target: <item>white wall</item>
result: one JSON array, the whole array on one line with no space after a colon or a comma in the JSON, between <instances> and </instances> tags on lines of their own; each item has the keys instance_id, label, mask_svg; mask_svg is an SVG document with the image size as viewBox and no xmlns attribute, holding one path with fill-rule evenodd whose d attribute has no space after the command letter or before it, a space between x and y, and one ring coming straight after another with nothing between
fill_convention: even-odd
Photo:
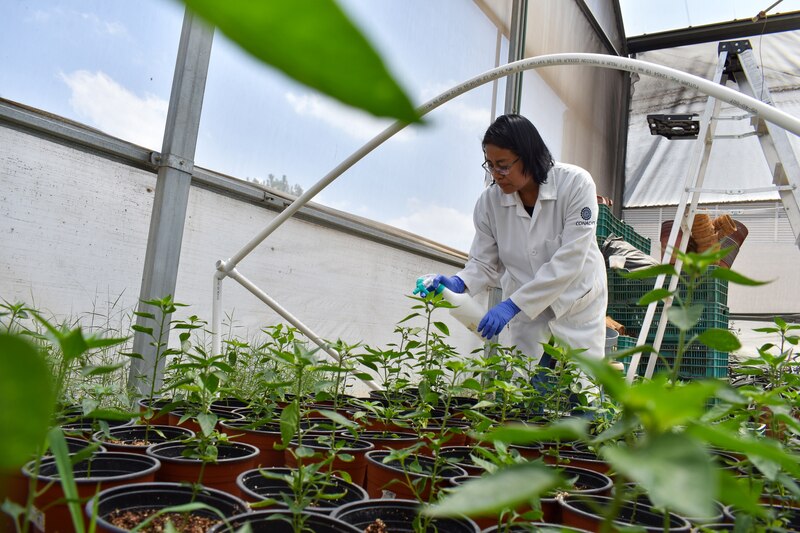
<instances>
[{"instance_id":1,"label":"white wall","mask_svg":"<svg viewBox=\"0 0 800 533\"><path fill-rule=\"evenodd\" d=\"M156 174L0 125L0 297L10 302L22 301L65 319L95 310L99 315L130 312L138 300ZM410 313L409 295L417 275L430 272L454 273L457 267L418 254L294 218L281 227L249 257L239 263L242 272L323 338L366 343L379 348L397 340L393 334L395 323ZM275 216L274 211L199 187L191 187L175 300L192 305L181 311L179 316L196 315L210 321L212 277L216 260L229 258ZM277 315L231 279L224 284L225 311L232 314L242 338L278 321ZM451 342L465 355L480 344L475 338L443 311L439 311L452 330ZM428 246L409 235L409 242L423 250ZM450 259L454 262L464 258L454 254Z\"/></svg>"}]
</instances>

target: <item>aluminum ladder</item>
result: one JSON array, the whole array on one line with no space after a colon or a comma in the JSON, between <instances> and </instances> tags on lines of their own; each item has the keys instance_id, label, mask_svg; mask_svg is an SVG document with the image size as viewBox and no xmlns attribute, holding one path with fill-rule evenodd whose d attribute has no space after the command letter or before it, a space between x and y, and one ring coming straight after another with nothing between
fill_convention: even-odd
<instances>
[{"instance_id":1,"label":"aluminum ladder","mask_svg":"<svg viewBox=\"0 0 800 533\"><path fill-rule=\"evenodd\" d=\"M703 181L706 173L714 139L728 136L715 136L721 101L710 95L697 126L686 132L686 136L697 137L682 193L662 260L665 264L672 257L679 230L687 237L681 239L678 249L685 253L701 192L731 193L732 191L703 189ZM750 118L753 131L742 136L757 135L772 176L773 186L733 191L739 193L773 191L778 192L796 240L796 245L800 248L800 167L792 149L787 132L782 128L755 116L746 115L739 118ZM729 82L737 85L740 92L770 105L775 106L753 55L752 46L748 40L738 40L718 43L718 61L713 81L725 85ZM668 322L667 311L673 302L671 297L664 301L653 347L656 351L650 353L644 377L650 380L654 372L658 354ZM637 347L645 344L659 302L651 302L648 307L637 342ZM641 353L634 353L625 378L630 384L638 373ZM678 274L671 277L668 289L672 292L676 290L680 277L682 263L679 258L674 264ZM654 289L663 288L665 277L664 273L657 277ZM679 133L684 121L680 127L674 130Z\"/></svg>"}]
</instances>

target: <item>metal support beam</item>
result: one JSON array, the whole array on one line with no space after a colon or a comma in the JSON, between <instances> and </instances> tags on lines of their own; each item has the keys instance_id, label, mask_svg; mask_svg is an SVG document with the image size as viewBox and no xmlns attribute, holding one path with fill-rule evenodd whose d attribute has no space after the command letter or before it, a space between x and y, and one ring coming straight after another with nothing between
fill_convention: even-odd
<instances>
[{"instance_id":1,"label":"metal support beam","mask_svg":"<svg viewBox=\"0 0 800 533\"><path fill-rule=\"evenodd\" d=\"M526 22L528 10L528 4L527 0L513 0L510 28L508 62L511 63L525 58L525 48ZM518 113L520 108L523 76L523 72L518 72L507 76L505 99L505 113Z\"/></svg>"},{"instance_id":2,"label":"metal support beam","mask_svg":"<svg viewBox=\"0 0 800 533\"><path fill-rule=\"evenodd\" d=\"M185 13L178 51L161 154L154 162L158 165L158 175L150 224L140 296L140 302L175 294L182 239L192 175L203 98L214 30L187 9ZM157 389L161 381L164 361L157 361L157 349L149 335L142 332L135 332L133 351L141 355L142 359L134 359L129 372L129 385L144 393L149 391L146 385L154 379ZM140 304L139 310L156 314L156 322L138 317L137 324L146 327L153 327L160 322L161 317L156 309ZM169 343L169 315L165 331L161 332L162 343ZM154 335L160 335L156 328Z\"/></svg>"}]
</instances>

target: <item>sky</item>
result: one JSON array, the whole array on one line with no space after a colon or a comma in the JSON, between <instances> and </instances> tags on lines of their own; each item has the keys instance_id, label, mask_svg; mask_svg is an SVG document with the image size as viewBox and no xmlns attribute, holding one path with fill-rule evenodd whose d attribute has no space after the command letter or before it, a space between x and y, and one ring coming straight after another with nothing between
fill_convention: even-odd
<instances>
[{"instance_id":1,"label":"sky","mask_svg":"<svg viewBox=\"0 0 800 533\"><path fill-rule=\"evenodd\" d=\"M174 0L0 0L0 96L68 118L156 151L160 150L184 6ZM287 176L288 181L307 189L389 124L313 92L247 56L221 34L215 34L198 141L195 164L243 179ZM454 100L427 116L427 125L410 127L383 144L318 195L314 201L407 230L466 252L473 236L472 208L484 185L480 140L492 116L492 86L486 85ZM415 103L421 104L443 91L494 66L498 33L474 3L466 0L342 0L343 7L367 35ZM733 0L621 0L627 35L632 35L735 18L749 18L774 2ZM800 0L786 0L772 12L800 9ZM499 83L497 109L503 110L504 83ZM499 55L505 63L508 44L503 38ZM542 133L557 139L557 127ZM242 235L243 245L253 235Z\"/></svg>"}]
</instances>

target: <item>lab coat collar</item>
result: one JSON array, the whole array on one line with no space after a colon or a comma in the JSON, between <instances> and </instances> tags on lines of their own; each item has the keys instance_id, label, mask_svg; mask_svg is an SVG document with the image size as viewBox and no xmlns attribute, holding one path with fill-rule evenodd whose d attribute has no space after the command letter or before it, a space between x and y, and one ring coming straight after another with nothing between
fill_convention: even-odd
<instances>
[{"instance_id":1,"label":"lab coat collar","mask_svg":"<svg viewBox=\"0 0 800 533\"><path fill-rule=\"evenodd\" d=\"M550 171L548 180L539 186L539 192L537 200L537 205L540 201L557 200L557 189L552 178L552 171ZM530 216L524 208L518 194L502 194L501 192L500 202L503 207L516 207L518 215L526 218Z\"/></svg>"}]
</instances>

